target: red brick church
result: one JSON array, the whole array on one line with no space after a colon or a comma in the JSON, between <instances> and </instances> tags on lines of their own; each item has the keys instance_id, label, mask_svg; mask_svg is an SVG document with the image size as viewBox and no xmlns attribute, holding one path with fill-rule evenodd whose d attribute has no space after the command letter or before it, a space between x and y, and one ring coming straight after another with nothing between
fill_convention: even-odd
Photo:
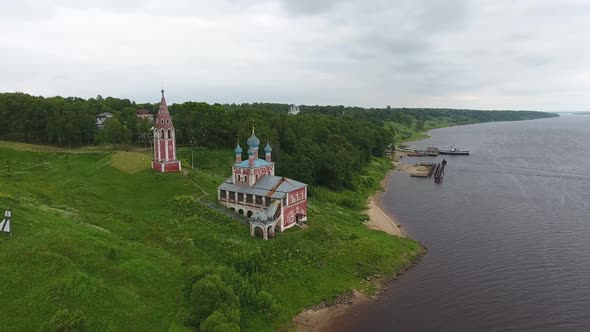
<instances>
[{"instance_id":1,"label":"red brick church","mask_svg":"<svg viewBox=\"0 0 590 332\"><path fill-rule=\"evenodd\" d=\"M260 141L256 136L252 127L252 135L247 139L248 151L248 160L242 160L243 151L238 142L235 151L236 160L232 168L232 176L228 178L218 188L218 199L221 204L236 211L250 218L250 232L253 237L259 231L264 239L273 237L276 231L281 232L296 225L301 225L307 221L307 185L298 181L284 177L275 176L275 164L271 159L272 149L268 143L264 149L265 159L259 159L259 151Z\"/></svg>"},{"instance_id":2,"label":"red brick church","mask_svg":"<svg viewBox=\"0 0 590 332\"><path fill-rule=\"evenodd\" d=\"M154 157L151 164L152 168L160 172L173 172L182 171L181 162L177 159L175 137L175 130L173 124L164 95L164 89L161 90L162 95L158 113L154 125L153 131Z\"/></svg>"}]
</instances>

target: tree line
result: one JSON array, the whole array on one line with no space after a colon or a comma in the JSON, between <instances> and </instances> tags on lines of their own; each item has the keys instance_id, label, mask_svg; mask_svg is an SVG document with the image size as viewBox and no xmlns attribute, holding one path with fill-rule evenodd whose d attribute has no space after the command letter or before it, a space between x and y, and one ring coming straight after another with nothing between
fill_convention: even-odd
<instances>
[{"instance_id":1,"label":"tree line","mask_svg":"<svg viewBox=\"0 0 590 332\"><path fill-rule=\"evenodd\" d=\"M277 163L277 174L288 176L312 185L321 185L334 189L351 188L362 167L373 157L382 156L386 146L395 142L397 128L384 124L393 122L411 130L423 130L425 121L443 120L455 124L528 119L555 116L550 113L518 111L489 111L434 109L368 109L357 107L331 106L301 106L299 115L288 115L289 105L272 103L228 104L212 104L191 101L168 106L176 129L177 144L220 149L232 148L239 142L246 151L245 143L254 126L261 143L261 152L268 142L273 149L273 158ZM46 98L20 93L1 93L0 98L0 139L68 147L105 143L128 143L145 144L145 137L150 131L151 123L137 118L136 111L143 107L156 115L159 103L136 104L128 99L98 96L91 99L54 97ZM114 117L108 120L104 129L98 130L96 126L96 115L103 112L113 113Z\"/></svg>"},{"instance_id":2,"label":"tree line","mask_svg":"<svg viewBox=\"0 0 590 332\"><path fill-rule=\"evenodd\" d=\"M96 114L107 112L115 115L112 127L116 127L115 134L122 140L128 141L137 136L142 128L136 116L136 111L141 108L153 110L154 104L137 104L129 100L110 97L104 98L99 95L95 98L85 99L74 97L37 97L22 93L0 93L0 139L65 147L72 147L112 141L100 133L96 126ZM112 137L112 133L108 132L108 137Z\"/></svg>"}]
</instances>

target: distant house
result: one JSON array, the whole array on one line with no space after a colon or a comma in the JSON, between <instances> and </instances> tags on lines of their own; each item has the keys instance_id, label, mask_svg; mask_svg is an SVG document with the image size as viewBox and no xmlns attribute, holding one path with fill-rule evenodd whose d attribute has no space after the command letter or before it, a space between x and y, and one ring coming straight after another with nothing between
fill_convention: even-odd
<instances>
[{"instance_id":1,"label":"distant house","mask_svg":"<svg viewBox=\"0 0 590 332\"><path fill-rule=\"evenodd\" d=\"M150 111L146 109L141 109L136 111L136 114L139 119L147 119L151 122L153 122L154 118L153 114Z\"/></svg>"},{"instance_id":2,"label":"distant house","mask_svg":"<svg viewBox=\"0 0 590 332\"><path fill-rule=\"evenodd\" d=\"M104 128L107 120L113 117L113 114L108 112L103 112L97 115L96 116L96 123L97 129L101 130L102 129Z\"/></svg>"},{"instance_id":3,"label":"distant house","mask_svg":"<svg viewBox=\"0 0 590 332\"><path fill-rule=\"evenodd\" d=\"M295 115L299 114L300 111L299 106L293 104L292 106L291 104L288 114L291 115Z\"/></svg>"}]
</instances>

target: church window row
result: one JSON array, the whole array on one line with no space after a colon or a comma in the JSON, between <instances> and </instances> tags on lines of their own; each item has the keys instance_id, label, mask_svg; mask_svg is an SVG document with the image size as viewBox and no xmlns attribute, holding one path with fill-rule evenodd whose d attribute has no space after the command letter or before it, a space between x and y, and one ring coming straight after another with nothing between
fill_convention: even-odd
<instances>
[{"instance_id":1,"label":"church window row","mask_svg":"<svg viewBox=\"0 0 590 332\"><path fill-rule=\"evenodd\" d=\"M304 199L304 194L299 192L294 195L291 195L290 200L291 205L293 203L298 202Z\"/></svg>"},{"instance_id":2,"label":"church window row","mask_svg":"<svg viewBox=\"0 0 590 332\"><path fill-rule=\"evenodd\" d=\"M243 193L236 193L231 191L228 192L224 190L220 190L220 199L226 200L244 202L259 205L269 206L272 201L272 198L264 196L255 195L249 194L245 194L245 198Z\"/></svg>"},{"instance_id":3,"label":"church window row","mask_svg":"<svg viewBox=\"0 0 590 332\"><path fill-rule=\"evenodd\" d=\"M242 182L247 183L248 181L248 177L247 175L243 175L235 174L236 182Z\"/></svg>"}]
</instances>

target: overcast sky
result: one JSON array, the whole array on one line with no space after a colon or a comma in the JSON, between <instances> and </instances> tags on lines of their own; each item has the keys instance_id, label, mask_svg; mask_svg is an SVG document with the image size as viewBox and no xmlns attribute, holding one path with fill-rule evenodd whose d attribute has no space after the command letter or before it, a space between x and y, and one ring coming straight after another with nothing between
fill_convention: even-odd
<instances>
[{"instance_id":1,"label":"overcast sky","mask_svg":"<svg viewBox=\"0 0 590 332\"><path fill-rule=\"evenodd\" d=\"M555 111L590 111L590 1L543 0L487 1L295 0L226 0L208 1L186 0L46 0L0 0L0 91L18 91L47 96L56 95L90 97L98 95L128 98L141 102L157 102L162 83L170 102L193 100L224 103L265 101L304 104L337 104L373 107L443 107L489 109L525 109Z\"/></svg>"}]
</instances>

